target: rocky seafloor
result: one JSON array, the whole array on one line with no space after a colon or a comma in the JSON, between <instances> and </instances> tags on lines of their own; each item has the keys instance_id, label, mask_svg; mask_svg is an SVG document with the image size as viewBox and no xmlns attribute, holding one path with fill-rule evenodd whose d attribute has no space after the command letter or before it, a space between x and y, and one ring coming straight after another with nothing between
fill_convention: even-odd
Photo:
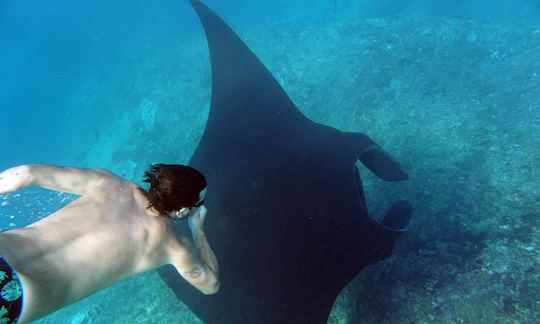
<instances>
[{"instance_id":1,"label":"rocky seafloor","mask_svg":"<svg viewBox=\"0 0 540 324\"><path fill-rule=\"evenodd\" d=\"M343 130L364 132L397 157L409 172L410 180L404 183L384 183L360 165L370 210L376 219L395 200L406 198L415 206L414 225L399 241L392 257L363 271L339 296L329 319L333 323L540 323L540 170L537 165L540 157L540 23L533 21L499 24L468 20L416 17L403 17L390 20L382 19L304 24L284 22L238 30L240 35L268 67L304 114L314 120ZM207 49L201 34L176 42L164 42L150 58L139 53L136 48L126 50L123 56L89 76L78 100L79 118L94 128L92 138L81 142L70 162L107 167L136 182L150 162L187 162L203 131L209 104L210 79ZM43 319L37 323L193 323L199 322L173 295L153 271L123 282Z\"/></svg>"}]
</instances>

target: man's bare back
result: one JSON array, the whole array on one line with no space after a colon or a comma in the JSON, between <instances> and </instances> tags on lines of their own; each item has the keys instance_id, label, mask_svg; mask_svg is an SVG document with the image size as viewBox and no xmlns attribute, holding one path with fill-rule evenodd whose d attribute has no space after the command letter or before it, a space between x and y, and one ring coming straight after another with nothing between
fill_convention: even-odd
<instances>
[{"instance_id":1,"label":"man's bare back","mask_svg":"<svg viewBox=\"0 0 540 324\"><path fill-rule=\"evenodd\" d=\"M107 171L90 169L60 168L34 165L21 167L18 178L28 177L25 172L32 173L36 185L51 189L79 194L80 197L51 215L27 227L0 233L0 254L17 273L23 288L24 301L20 322L37 319L128 277L172 263L187 280L204 293L215 293L219 286L217 275L217 262L206 240L202 227L206 212L204 206L194 209L189 218L195 246L189 238L176 236L172 219L159 214L149 206L149 201L138 186ZM6 191L1 185L4 180L0 179L0 195Z\"/></svg>"}]
</instances>

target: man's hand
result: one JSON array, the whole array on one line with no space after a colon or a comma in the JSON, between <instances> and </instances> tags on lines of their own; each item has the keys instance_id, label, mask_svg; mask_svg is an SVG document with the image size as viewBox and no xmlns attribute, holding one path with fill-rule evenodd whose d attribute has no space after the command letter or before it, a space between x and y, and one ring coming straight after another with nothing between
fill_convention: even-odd
<instances>
[{"instance_id":1,"label":"man's hand","mask_svg":"<svg viewBox=\"0 0 540 324\"><path fill-rule=\"evenodd\" d=\"M0 195L15 191L30 184L30 178L31 180L30 172L30 168L24 165L8 169L0 173Z\"/></svg>"},{"instance_id":2,"label":"man's hand","mask_svg":"<svg viewBox=\"0 0 540 324\"><path fill-rule=\"evenodd\" d=\"M203 231L203 225L206 217L207 211L206 207L204 205L200 207L193 214L193 215L188 218L189 227L192 232L197 231Z\"/></svg>"}]
</instances>

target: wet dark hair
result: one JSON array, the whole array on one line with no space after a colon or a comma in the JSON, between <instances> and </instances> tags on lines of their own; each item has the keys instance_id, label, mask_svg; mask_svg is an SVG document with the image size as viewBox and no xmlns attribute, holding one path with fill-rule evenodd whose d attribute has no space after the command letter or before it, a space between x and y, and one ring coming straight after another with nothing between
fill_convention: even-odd
<instances>
[{"instance_id":1,"label":"wet dark hair","mask_svg":"<svg viewBox=\"0 0 540 324\"><path fill-rule=\"evenodd\" d=\"M153 164L144 175L143 181L149 183L150 187L148 191L141 190L150 202L148 208L154 208L160 215L166 215L173 211L177 211L184 207L195 207L199 201L199 194L206 188L207 184L206 180L202 174L195 169L188 166L182 165Z\"/></svg>"}]
</instances>

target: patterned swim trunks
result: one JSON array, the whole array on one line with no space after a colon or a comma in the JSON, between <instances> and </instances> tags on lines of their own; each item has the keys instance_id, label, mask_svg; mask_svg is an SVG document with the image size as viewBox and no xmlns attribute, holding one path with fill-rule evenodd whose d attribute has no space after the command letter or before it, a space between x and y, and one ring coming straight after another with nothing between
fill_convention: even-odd
<instances>
[{"instance_id":1,"label":"patterned swim trunks","mask_svg":"<svg viewBox=\"0 0 540 324\"><path fill-rule=\"evenodd\" d=\"M0 256L0 323L16 323L21 313L22 307L22 287L19 279L17 275L5 260Z\"/></svg>"}]
</instances>

